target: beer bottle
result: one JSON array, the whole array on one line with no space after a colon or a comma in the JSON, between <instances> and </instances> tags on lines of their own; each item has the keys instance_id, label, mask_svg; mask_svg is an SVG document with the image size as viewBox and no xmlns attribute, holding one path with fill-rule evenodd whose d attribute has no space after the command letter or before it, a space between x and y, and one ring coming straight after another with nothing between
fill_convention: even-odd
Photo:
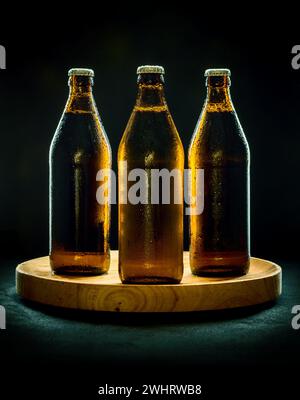
<instances>
[{"instance_id":1,"label":"beer bottle","mask_svg":"<svg viewBox=\"0 0 300 400\"><path fill-rule=\"evenodd\" d=\"M189 167L191 171L191 189L193 198L200 190L204 190L204 206L202 214L192 213L190 219L190 263L192 272L197 275L207 276L238 275L246 274L249 268L249 168L250 156L247 141L232 103L229 89L230 85L230 69L210 69L205 71L207 90L207 97L189 148ZM204 188L197 187L196 169L204 169Z\"/></svg>"},{"instance_id":2,"label":"beer bottle","mask_svg":"<svg viewBox=\"0 0 300 400\"><path fill-rule=\"evenodd\" d=\"M166 102L164 92L164 69L160 66L141 66L137 69L138 81L138 89L137 100L119 146L118 155L119 199L119 274L123 283L177 283L181 281L183 272L183 182L184 152L183 147ZM147 182L141 189L139 198L130 198L131 193L137 184L130 175L134 175L137 170Z\"/></svg>"},{"instance_id":3,"label":"beer bottle","mask_svg":"<svg viewBox=\"0 0 300 400\"><path fill-rule=\"evenodd\" d=\"M97 170L111 168L111 149L97 110L92 91L94 72L90 69L71 69L68 74L70 91L66 106L52 141L49 155L50 175L50 261L52 269L55 273L66 274L88 274L93 275L107 272L110 261L109 243L110 209L109 201L98 203L96 199L96 192L99 184L96 180Z\"/></svg>"}]
</instances>

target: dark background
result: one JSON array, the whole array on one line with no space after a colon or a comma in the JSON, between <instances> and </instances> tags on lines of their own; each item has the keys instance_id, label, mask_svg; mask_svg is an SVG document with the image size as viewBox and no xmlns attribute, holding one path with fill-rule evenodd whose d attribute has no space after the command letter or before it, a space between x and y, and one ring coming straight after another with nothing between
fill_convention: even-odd
<instances>
[{"instance_id":1,"label":"dark background","mask_svg":"<svg viewBox=\"0 0 300 400\"><path fill-rule=\"evenodd\" d=\"M7 50L7 70L0 70L0 132L1 136L0 159L1 194L0 225L1 254L21 254L28 258L48 253L48 156L49 146L68 96L67 72L70 67L92 67L95 71L94 93L97 105L111 144L115 169L118 145L132 109L136 94L136 66L143 64L160 64L165 67L167 101L186 150L206 95L204 70L209 67L229 67L232 72L232 98L249 143L251 152L251 220L252 254L256 256L294 258L298 255L299 226L300 218L298 210L299 200L298 157L300 140L298 117L300 106L300 72L291 68L291 47L300 42L293 19L285 19L282 11L281 19L258 10L244 9L239 18L223 8L199 12L174 8L167 10L149 6L135 8L97 14L93 9L73 9L65 16L58 11L46 9L42 17L26 14L26 18L7 17L3 14L0 42ZM111 248L117 248L117 209L112 208ZM187 229L184 246L188 246Z\"/></svg>"},{"instance_id":2,"label":"dark background","mask_svg":"<svg viewBox=\"0 0 300 400\"><path fill-rule=\"evenodd\" d=\"M287 392L296 386L299 355L299 332L290 329L291 307L299 302L298 244L299 240L299 151L300 71L291 68L292 47L300 43L300 38L296 10L280 5L264 12L253 3L213 5L209 10L200 2L195 10L192 4L164 6L151 2L134 6L98 3L96 7L89 3L77 5L69 3L67 14L62 11L63 4L45 3L36 5L32 10L18 5L13 12L2 11L0 29L0 44L7 48L7 70L0 70L0 180L1 184L0 209L0 257L6 260L1 267L0 289L1 301L8 309L8 327L0 354L10 366L6 375L30 377L24 385L10 385L11 392L52 393L59 399L60 387L73 394L80 385L95 394L97 382L103 381L123 384L125 377L145 383L165 381L167 377L176 377L178 383L210 381L207 393L232 394L233 386L240 397L253 392L255 397L262 393L261 380L269 392ZM115 169L118 145L134 104L136 93L136 67L142 64L160 64L165 67L166 91L168 104L186 150L206 96L204 69L211 67L228 67L232 73L232 98L251 148L251 229L252 255L278 261L283 267L283 294L275 307L233 312L225 315L204 314L160 316L80 315L41 308L23 302L16 296L13 277L16 264L26 258L46 255L48 251L48 156L49 146L68 96L67 72L70 67L89 67L95 70L94 96L111 144ZM112 215L111 248L117 248L117 211L113 206ZM33 365L35 377L35 386L31 385ZM283 382L282 371L288 372L288 378ZM187 249L188 239L186 230L185 245Z\"/></svg>"}]
</instances>

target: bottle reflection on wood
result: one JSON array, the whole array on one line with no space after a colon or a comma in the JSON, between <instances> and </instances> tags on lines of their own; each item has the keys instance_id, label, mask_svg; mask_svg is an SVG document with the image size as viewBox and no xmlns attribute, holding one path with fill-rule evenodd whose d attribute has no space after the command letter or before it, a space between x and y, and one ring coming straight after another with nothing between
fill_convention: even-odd
<instances>
[{"instance_id":1,"label":"bottle reflection on wood","mask_svg":"<svg viewBox=\"0 0 300 400\"><path fill-rule=\"evenodd\" d=\"M248 272L250 259L249 248L249 168L250 156L247 141L231 101L229 89L230 83L230 71L226 69L206 70L207 84L207 98L192 139L189 151L189 166L192 176L192 197L202 188L196 188L196 168L204 169L204 209L201 215L190 215L190 263L192 272L197 275L242 275Z\"/></svg>"},{"instance_id":2,"label":"bottle reflection on wood","mask_svg":"<svg viewBox=\"0 0 300 400\"><path fill-rule=\"evenodd\" d=\"M99 169L111 168L111 152L109 143L103 127L101 123L92 93L93 78L94 74L92 70L84 69L71 69L69 73L70 94L63 114L51 144L49 160L50 164L50 260L52 269L55 273L70 274L101 274L108 271L110 261L109 244L110 210L109 200L103 204L99 204L96 199L96 192L100 182L96 182L96 175Z\"/></svg>"},{"instance_id":3,"label":"bottle reflection on wood","mask_svg":"<svg viewBox=\"0 0 300 400\"><path fill-rule=\"evenodd\" d=\"M138 68L138 93L137 100L119 147L118 156L119 192L119 272L122 283L178 283L182 279L183 269L183 181L184 153L181 141L167 106L164 94L163 68L158 66L144 66ZM135 183L126 177L133 169L139 169L144 171L148 184L146 200L133 205L127 198L127 191L123 189L126 185L129 193ZM171 174L169 182L160 180L154 182L152 170L163 170ZM170 185L170 201L162 201L162 191L166 185ZM151 200L155 189L159 191L159 198L156 202Z\"/></svg>"}]
</instances>

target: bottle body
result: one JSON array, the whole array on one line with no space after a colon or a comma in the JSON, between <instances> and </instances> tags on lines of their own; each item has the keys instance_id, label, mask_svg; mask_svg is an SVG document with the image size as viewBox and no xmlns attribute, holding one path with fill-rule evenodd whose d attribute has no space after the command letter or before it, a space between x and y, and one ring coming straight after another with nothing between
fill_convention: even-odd
<instances>
[{"instance_id":1,"label":"bottle body","mask_svg":"<svg viewBox=\"0 0 300 400\"><path fill-rule=\"evenodd\" d=\"M50 170L50 261L52 269L55 273L70 274L101 274L107 272L110 262L109 239L110 215L110 205L108 201L103 204L97 203L96 192L99 184L96 180L97 171L106 168L111 168L111 152L109 143L102 125L91 93L84 88L82 93L71 93L70 97L51 144L49 158ZM86 81L86 77L81 80Z\"/></svg>"},{"instance_id":2,"label":"bottle body","mask_svg":"<svg viewBox=\"0 0 300 400\"><path fill-rule=\"evenodd\" d=\"M161 78L151 74L146 74L141 77L138 99L121 141L118 153L119 195L119 274L123 283L177 283L181 281L183 272L183 179L184 155L181 141L164 99ZM130 173L135 170L143 171L147 182L146 196L138 204L133 204L130 198L130 193L135 182L130 180ZM152 174L162 170L167 174L173 174L169 181L161 179L157 180ZM162 192L168 184L170 189L170 198L164 201ZM157 189L159 193L156 201L152 200L153 194ZM124 187L126 183L128 196L124 197Z\"/></svg>"},{"instance_id":3,"label":"bottle body","mask_svg":"<svg viewBox=\"0 0 300 400\"><path fill-rule=\"evenodd\" d=\"M208 98L196 127L189 151L189 166L191 170L192 193L195 194L199 190L204 190L204 205L202 214L190 216L190 263L192 272L197 275L210 276L242 275L248 273L250 258L249 231L249 171L250 157L248 144L231 101L228 88L228 78L213 76L208 78L210 87L208 91ZM204 169L204 188L196 188L196 169Z\"/></svg>"}]
</instances>

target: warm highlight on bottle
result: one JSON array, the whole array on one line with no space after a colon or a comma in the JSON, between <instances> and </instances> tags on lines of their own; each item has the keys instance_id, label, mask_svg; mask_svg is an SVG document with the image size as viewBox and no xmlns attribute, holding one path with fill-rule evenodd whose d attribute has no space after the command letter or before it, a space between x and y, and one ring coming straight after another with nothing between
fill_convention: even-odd
<instances>
[{"instance_id":1,"label":"warm highlight on bottle","mask_svg":"<svg viewBox=\"0 0 300 400\"><path fill-rule=\"evenodd\" d=\"M98 113L92 93L93 77L93 71L85 69L71 69L69 73L70 94L63 114L51 144L49 158L50 172L50 260L52 269L55 273L68 274L101 274L108 271L110 261L109 244L110 212L110 205L108 201L104 204L99 204L96 199L96 192L99 184L96 180L97 173L100 169L111 168L111 152L109 143Z\"/></svg>"},{"instance_id":2,"label":"warm highlight on bottle","mask_svg":"<svg viewBox=\"0 0 300 400\"><path fill-rule=\"evenodd\" d=\"M136 103L119 146L118 157L119 199L119 274L123 283L177 283L181 281L183 272L183 181L184 153L181 141L167 106L164 93L164 87L163 68L156 66L144 66L138 68L138 93ZM124 190L125 182L127 188L125 196L134 188L135 183L126 177L134 169L139 169L143 171L147 180L147 199L134 204L127 199L124 205ZM170 202L163 202L161 188L164 183L160 180L154 189L159 191L159 202L150 202L153 195L153 170L176 171L170 178Z\"/></svg>"},{"instance_id":3,"label":"warm highlight on bottle","mask_svg":"<svg viewBox=\"0 0 300 400\"><path fill-rule=\"evenodd\" d=\"M230 71L226 69L206 70L207 88L207 98L195 130L189 149L189 168L191 169L192 181L191 193L193 197L200 188L196 188L196 168L204 169L204 208L201 215L190 215L190 263L192 272L197 275L211 276L242 275L248 272L250 257L249 234L249 169L250 157L249 148L243 131L232 103L230 93Z\"/></svg>"}]
</instances>

